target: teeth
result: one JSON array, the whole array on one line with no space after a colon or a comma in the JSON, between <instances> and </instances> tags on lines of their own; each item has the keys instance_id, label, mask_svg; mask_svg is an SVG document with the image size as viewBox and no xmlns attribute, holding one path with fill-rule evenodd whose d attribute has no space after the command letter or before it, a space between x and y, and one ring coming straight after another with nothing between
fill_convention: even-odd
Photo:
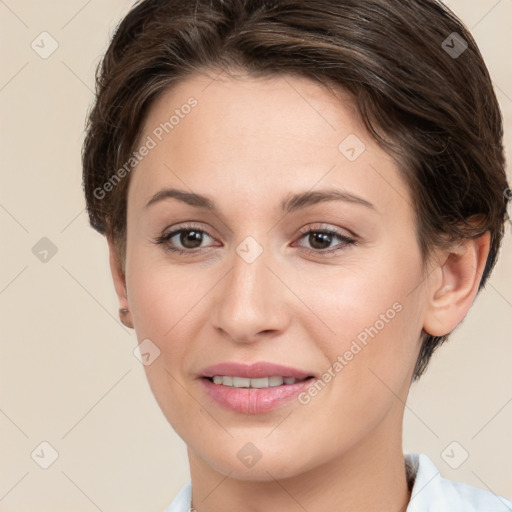
<instances>
[{"instance_id":1,"label":"teeth","mask_svg":"<svg viewBox=\"0 0 512 512\"><path fill-rule=\"evenodd\" d=\"M233 387L239 387L237 388L244 387L250 387L251 385L251 379L247 378L237 377L233 377Z\"/></svg>"},{"instance_id":2,"label":"teeth","mask_svg":"<svg viewBox=\"0 0 512 512\"><path fill-rule=\"evenodd\" d=\"M259 388L264 388L269 387L269 378L267 377L263 377L265 378L246 379L250 381L250 387ZM247 387L249 386L244 386Z\"/></svg>"},{"instance_id":3,"label":"teeth","mask_svg":"<svg viewBox=\"0 0 512 512\"><path fill-rule=\"evenodd\" d=\"M278 386L283 384L283 382L286 384L292 384L294 383L296 379L292 378L283 378L279 376L272 376L274 377L269 377L269 386L273 387L274 386ZM288 381L288 382L285 381L289 380Z\"/></svg>"},{"instance_id":4,"label":"teeth","mask_svg":"<svg viewBox=\"0 0 512 512\"><path fill-rule=\"evenodd\" d=\"M216 384L232 387L243 388L265 388L279 386L284 384L287 385L297 383L297 379L289 377L274 376L259 378L253 378L253 379L234 376L214 376L212 381Z\"/></svg>"}]
</instances>

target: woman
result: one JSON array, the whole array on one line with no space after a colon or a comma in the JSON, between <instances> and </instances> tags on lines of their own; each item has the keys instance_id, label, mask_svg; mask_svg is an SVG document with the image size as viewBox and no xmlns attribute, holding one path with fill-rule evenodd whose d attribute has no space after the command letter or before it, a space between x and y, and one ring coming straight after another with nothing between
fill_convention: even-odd
<instances>
[{"instance_id":1,"label":"woman","mask_svg":"<svg viewBox=\"0 0 512 512\"><path fill-rule=\"evenodd\" d=\"M472 37L451 12L434 0L388 1L145 0L137 4L121 23L99 68L96 102L89 119L83 153L84 185L91 225L107 237L113 278L123 323L135 329L149 384L166 418L187 445L192 480L168 507L167 512L249 510L439 511L512 510L512 502L489 491L443 479L427 455L402 453L402 419L410 384L422 375L432 354L462 320L494 266L502 239L509 190L504 169L501 115L488 73Z\"/></svg>"}]
</instances>

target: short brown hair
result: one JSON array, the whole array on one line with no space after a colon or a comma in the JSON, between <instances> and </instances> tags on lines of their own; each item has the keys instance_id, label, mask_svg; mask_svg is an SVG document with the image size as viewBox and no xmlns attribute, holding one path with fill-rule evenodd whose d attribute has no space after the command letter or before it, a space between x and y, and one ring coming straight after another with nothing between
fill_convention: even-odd
<instances>
[{"instance_id":1,"label":"short brown hair","mask_svg":"<svg viewBox=\"0 0 512 512\"><path fill-rule=\"evenodd\" d=\"M114 241L120 261L123 266L126 249L126 214L129 177L114 182L108 195L98 193L134 151L144 118L155 99L165 91L195 74L217 69L238 69L256 77L291 74L309 78L325 86L347 91L353 96L368 129L383 148L396 157L415 204L418 243L425 259L432 248L450 240L474 238L490 231L491 246L479 289L484 285L495 263L503 235L509 189L506 178L501 113L486 66L473 38L457 17L444 5L434 0L144 0L136 4L119 25L96 74L96 100L89 116L83 150L83 182L91 226ZM415 380L423 373L433 352L448 336L437 337L424 333L421 350L414 373Z\"/></svg>"}]
</instances>

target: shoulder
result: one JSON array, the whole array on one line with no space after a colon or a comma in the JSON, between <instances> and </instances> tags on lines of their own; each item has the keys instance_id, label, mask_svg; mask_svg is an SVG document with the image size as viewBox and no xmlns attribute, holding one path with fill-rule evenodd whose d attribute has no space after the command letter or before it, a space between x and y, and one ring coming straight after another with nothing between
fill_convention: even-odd
<instances>
[{"instance_id":1,"label":"shoulder","mask_svg":"<svg viewBox=\"0 0 512 512\"><path fill-rule=\"evenodd\" d=\"M411 493L411 498L406 512L508 512L512 512L512 501L487 490L472 486L465 483L449 480L443 477L435 465L426 454L406 454L405 459L409 475L414 482Z\"/></svg>"}]
</instances>

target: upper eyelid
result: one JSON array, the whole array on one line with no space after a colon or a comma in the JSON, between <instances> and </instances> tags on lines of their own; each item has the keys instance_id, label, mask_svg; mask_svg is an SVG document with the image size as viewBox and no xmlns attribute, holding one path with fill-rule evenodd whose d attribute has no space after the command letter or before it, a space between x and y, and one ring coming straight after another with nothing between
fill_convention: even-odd
<instances>
[{"instance_id":1,"label":"upper eyelid","mask_svg":"<svg viewBox=\"0 0 512 512\"><path fill-rule=\"evenodd\" d=\"M353 237L355 235L345 228L338 228L330 225L326 223L311 223L298 230L300 234L308 233L312 231L315 232L329 232L334 234L343 235L342 231L348 232L348 236ZM316 225L321 224L318 226Z\"/></svg>"},{"instance_id":2,"label":"upper eyelid","mask_svg":"<svg viewBox=\"0 0 512 512\"><path fill-rule=\"evenodd\" d=\"M198 226L191 224L193 225L185 225L171 228L162 235L165 238L173 236L181 232L182 231L192 231L194 230L199 231L206 234L212 238L215 238L209 233L208 229Z\"/></svg>"},{"instance_id":3,"label":"upper eyelid","mask_svg":"<svg viewBox=\"0 0 512 512\"><path fill-rule=\"evenodd\" d=\"M345 235L339 231L343 228L336 228L324 223L315 223L317 224L321 224L321 226L314 226L309 224L304 227L299 229L298 232L301 236L310 232L327 232L338 235L349 237L355 237L355 235L348 230L344 229L344 231L348 231L348 235ZM196 230L206 234L212 238L214 238L209 232L208 230L198 225L192 224L187 224L183 225L179 225L171 229L163 234L162 237L168 238L182 231L192 230Z\"/></svg>"}]
</instances>

